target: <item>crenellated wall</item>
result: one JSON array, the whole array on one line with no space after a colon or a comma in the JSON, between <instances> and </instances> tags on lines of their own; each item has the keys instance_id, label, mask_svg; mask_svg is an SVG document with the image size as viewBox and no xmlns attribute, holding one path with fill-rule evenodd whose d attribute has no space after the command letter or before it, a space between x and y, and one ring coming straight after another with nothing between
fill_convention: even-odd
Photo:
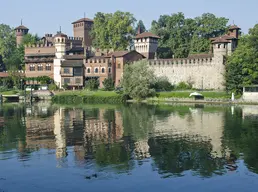
<instances>
[{"instance_id":1,"label":"crenellated wall","mask_svg":"<svg viewBox=\"0 0 258 192\"><path fill-rule=\"evenodd\" d=\"M223 58L210 56L208 57L191 58L179 59L168 59L148 60L149 66L153 69L156 76L166 76L173 85L176 85L181 82L184 82L192 84L194 88L201 89L211 89L220 90L224 89L224 84L223 86L224 79L223 75L225 70L223 62Z\"/></svg>"}]
</instances>

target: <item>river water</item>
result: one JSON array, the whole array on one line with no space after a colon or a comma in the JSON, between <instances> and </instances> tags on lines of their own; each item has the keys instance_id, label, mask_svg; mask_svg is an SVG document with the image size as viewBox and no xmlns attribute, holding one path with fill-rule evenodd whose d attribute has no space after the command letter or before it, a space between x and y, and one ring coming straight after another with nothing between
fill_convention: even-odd
<instances>
[{"instance_id":1,"label":"river water","mask_svg":"<svg viewBox=\"0 0 258 192\"><path fill-rule=\"evenodd\" d=\"M223 106L201 105L138 105L114 106L110 105L60 106L47 103L39 103L32 106L22 106L18 104L3 104L0 108L0 192L25 191L111 191L197 191L257 191L258 185L258 106Z\"/></svg>"}]
</instances>

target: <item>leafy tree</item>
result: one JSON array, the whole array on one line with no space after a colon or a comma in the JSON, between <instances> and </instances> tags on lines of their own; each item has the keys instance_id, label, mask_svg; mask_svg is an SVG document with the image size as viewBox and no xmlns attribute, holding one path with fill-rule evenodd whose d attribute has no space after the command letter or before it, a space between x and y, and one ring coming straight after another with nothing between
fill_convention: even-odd
<instances>
[{"instance_id":1,"label":"leafy tree","mask_svg":"<svg viewBox=\"0 0 258 192\"><path fill-rule=\"evenodd\" d=\"M93 42L94 46L103 49L124 50L127 48L134 34L134 30L133 26L135 21L135 19L131 13L127 12L124 12L118 11L114 13L107 13L107 14L99 12L95 15L94 22L94 24L92 32Z\"/></svg>"},{"instance_id":2,"label":"leafy tree","mask_svg":"<svg viewBox=\"0 0 258 192\"><path fill-rule=\"evenodd\" d=\"M64 89L67 90L69 86L68 85L66 82L63 86Z\"/></svg>"},{"instance_id":3,"label":"leafy tree","mask_svg":"<svg viewBox=\"0 0 258 192\"><path fill-rule=\"evenodd\" d=\"M256 43L257 43L258 39L258 24L251 29L250 30L248 35L241 37L237 48L231 56L227 59L226 68L225 81L226 79L226 90L231 92L240 93L242 92L242 89L243 85L247 85L258 84L258 47Z\"/></svg>"},{"instance_id":4,"label":"leafy tree","mask_svg":"<svg viewBox=\"0 0 258 192\"><path fill-rule=\"evenodd\" d=\"M154 72L150 69L148 67L147 61L145 60L141 60L132 65L126 65L125 67L121 85L122 85L125 94L129 95L131 98L136 99L138 100L143 99L154 94L155 90L151 87L155 81L155 79Z\"/></svg>"},{"instance_id":5,"label":"leafy tree","mask_svg":"<svg viewBox=\"0 0 258 192\"><path fill-rule=\"evenodd\" d=\"M172 54L173 54L175 58L182 58L187 57L190 53L209 52L210 46L209 38L216 37L225 33L227 26L228 19L221 17L216 17L214 14L206 13L199 17L193 18L185 18L184 13L178 12L180 13L169 15L161 15L158 21L152 21L151 31L162 38L159 41L159 47L162 48L162 51L158 51L158 57L163 58L171 58Z\"/></svg>"},{"instance_id":6,"label":"leafy tree","mask_svg":"<svg viewBox=\"0 0 258 192\"><path fill-rule=\"evenodd\" d=\"M153 88L157 91L169 91L173 90L174 86L170 83L167 77L157 77L155 83L153 84Z\"/></svg>"},{"instance_id":7,"label":"leafy tree","mask_svg":"<svg viewBox=\"0 0 258 192\"><path fill-rule=\"evenodd\" d=\"M4 63L13 53L13 52L16 48L16 42L15 33L13 29L9 26L4 24L0 24L0 55L2 55Z\"/></svg>"},{"instance_id":8,"label":"leafy tree","mask_svg":"<svg viewBox=\"0 0 258 192\"><path fill-rule=\"evenodd\" d=\"M97 90L99 86L99 81L96 79L89 79L91 80L87 81L86 86L86 88L92 91L95 90Z\"/></svg>"},{"instance_id":9,"label":"leafy tree","mask_svg":"<svg viewBox=\"0 0 258 192\"><path fill-rule=\"evenodd\" d=\"M103 82L104 88L106 91L110 91L114 90L114 82L112 78L110 77L106 78Z\"/></svg>"},{"instance_id":10,"label":"leafy tree","mask_svg":"<svg viewBox=\"0 0 258 192\"><path fill-rule=\"evenodd\" d=\"M142 33L147 31L145 26L142 20L139 20L136 26L135 30L135 34L137 34L139 29L140 26L140 32Z\"/></svg>"}]
</instances>

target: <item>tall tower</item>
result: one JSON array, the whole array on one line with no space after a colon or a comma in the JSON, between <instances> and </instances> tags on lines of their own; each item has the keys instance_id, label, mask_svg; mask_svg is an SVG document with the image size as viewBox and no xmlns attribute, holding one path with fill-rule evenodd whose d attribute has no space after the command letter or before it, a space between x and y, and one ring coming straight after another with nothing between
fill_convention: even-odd
<instances>
[{"instance_id":1,"label":"tall tower","mask_svg":"<svg viewBox=\"0 0 258 192\"><path fill-rule=\"evenodd\" d=\"M92 39L90 33L93 26L93 20L84 17L84 18L78 20L72 23L73 25L74 38L75 37L79 37L83 38L83 44L85 48L90 48L92 45Z\"/></svg>"},{"instance_id":2,"label":"tall tower","mask_svg":"<svg viewBox=\"0 0 258 192\"><path fill-rule=\"evenodd\" d=\"M212 42L213 46L213 55L214 53L215 62L221 64L223 63L224 65L225 60L225 56L229 55L228 54L228 50L230 44L231 46L231 41L226 39L222 37L219 37Z\"/></svg>"},{"instance_id":3,"label":"tall tower","mask_svg":"<svg viewBox=\"0 0 258 192\"><path fill-rule=\"evenodd\" d=\"M153 59L155 58L155 54L157 50L158 46L158 40L160 37L153 34L149 32L143 32L145 33L138 34L135 38L134 42L135 48L135 50L143 55L148 59Z\"/></svg>"},{"instance_id":4,"label":"tall tower","mask_svg":"<svg viewBox=\"0 0 258 192\"><path fill-rule=\"evenodd\" d=\"M230 25L229 32L229 36L235 37L237 40L239 37L241 28L240 28L236 25L232 25L231 27Z\"/></svg>"},{"instance_id":5,"label":"tall tower","mask_svg":"<svg viewBox=\"0 0 258 192\"><path fill-rule=\"evenodd\" d=\"M21 44L23 39L24 35L28 34L29 30L29 29L22 24L22 20L21 22L21 25L15 28L16 36L16 41L17 47Z\"/></svg>"},{"instance_id":6,"label":"tall tower","mask_svg":"<svg viewBox=\"0 0 258 192\"><path fill-rule=\"evenodd\" d=\"M64 59L63 58L66 53L66 49L67 35L63 34L60 30L54 37L54 43L56 51L55 53L56 57L54 60L54 80L56 84L60 89L62 85L61 82L61 64Z\"/></svg>"}]
</instances>

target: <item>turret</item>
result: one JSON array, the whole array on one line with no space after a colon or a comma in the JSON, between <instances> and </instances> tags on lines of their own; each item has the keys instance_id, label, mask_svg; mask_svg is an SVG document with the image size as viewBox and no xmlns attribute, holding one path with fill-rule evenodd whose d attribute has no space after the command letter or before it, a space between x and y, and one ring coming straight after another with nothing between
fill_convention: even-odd
<instances>
[{"instance_id":1,"label":"turret","mask_svg":"<svg viewBox=\"0 0 258 192\"><path fill-rule=\"evenodd\" d=\"M23 25L22 26L22 21L21 24L21 25L15 28L16 36L16 40L17 48L22 42L23 38L27 33L28 35L29 30L28 28Z\"/></svg>"},{"instance_id":2,"label":"turret","mask_svg":"<svg viewBox=\"0 0 258 192\"><path fill-rule=\"evenodd\" d=\"M58 32L54 37L54 42L56 50L56 58L58 59L62 59L66 52L66 47L67 37L68 39L67 35L64 34L60 32Z\"/></svg>"},{"instance_id":3,"label":"turret","mask_svg":"<svg viewBox=\"0 0 258 192\"><path fill-rule=\"evenodd\" d=\"M231 36L237 39L239 38L241 28L240 28L236 25L232 25L231 27L230 25L229 32L229 36Z\"/></svg>"},{"instance_id":4,"label":"turret","mask_svg":"<svg viewBox=\"0 0 258 192\"><path fill-rule=\"evenodd\" d=\"M226 39L222 37L219 37L217 38L212 42L213 46L213 52L214 56L218 63L222 63L224 62L224 58L228 53L228 46L231 42L231 41Z\"/></svg>"}]
</instances>

